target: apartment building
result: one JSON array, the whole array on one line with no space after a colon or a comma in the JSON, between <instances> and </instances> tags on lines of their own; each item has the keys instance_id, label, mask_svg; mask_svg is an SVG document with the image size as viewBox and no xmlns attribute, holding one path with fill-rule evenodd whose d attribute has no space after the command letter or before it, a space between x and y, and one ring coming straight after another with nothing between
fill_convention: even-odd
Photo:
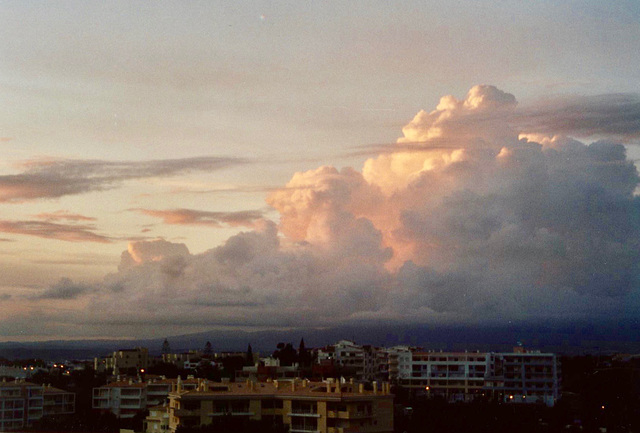
<instances>
[{"instance_id":1,"label":"apartment building","mask_svg":"<svg viewBox=\"0 0 640 433\"><path fill-rule=\"evenodd\" d=\"M179 425L193 426L210 424L215 417L224 416L245 417L255 420L266 420L288 426L291 433L342 433L351 432L374 433L393 432L393 396L388 383L383 383L380 387L374 381L374 390L365 391L363 384L348 383L332 381L320 382L311 382L304 380L295 380L284 383L277 381L258 383L249 381L230 383L210 383L202 380L196 390L183 390L178 383L175 390L169 394L169 431L174 433Z\"/></svg>"},{"instance_id":2,"label":"apartment building","mask_svg":"<svg viewBox=\"0 0 640 433\"><path fill-rule=\"evenodd\" d=\"M157 405L149 408L149 414L146 418L144 422L143 432L148 433L163 433L169 430L169 407L166 405Z\"/></svg>"},{"instance_id":3,"label":"apartment building","mask_svg":"<svg viewBox=\"0 0 640 433\"><path fill-rule=\"evenodd\" d=\"M300 378L301 374L300 364L296 363L290 366L281 366L278 358L261 358L254 366L244 366L241 370L237 370L235 373L236 380L243 380L250 379L260 382L264 382L268 380L283 380L287 379L291 380L295 378Z\"/></svg>"},{"instance_id":4,"label":"apartment building","mask_svg":"<svg viewBox=\"0 0 640 433\"><path fill-rule=\"evenodd\" d=\"M398 383L402 386L413 390L420 394L433 397L437 396L442 397L449 401L470 401L486 394L486 379L491 373L493 366L491 353L468 353L416 352L403 353L406 363L411 367L405 367L400 370Z\"/></svg>"},{"instance_id":5,"label":"apartment building","mask_svg":"<svg viewBox=\"0 0 640 433\"><path fill-rule=\"evenodd\" d=\"M75 410L75 394L54 388L23 381L8 382L4 381L0 383L0 431L8 431L26 427L46 416L65 414L73 414Z\"/></svg>"},{"instance_id":6,"label":"apartment building","mask_svg":"<svg viewBox=\"0 0 640 433\"><path fill-rule=\"evenodd\" d=\"M433 397L442 397L451 402L462 401L471 401L481 397L509 403L542 403L548 406L553 406L559 398L560 368L556 355L537 351L527 351L522 348L515 348L513 352L506 353L472 352L428 352L412 351L402 354L408 357L409 368L398 367L398 384L412 390L418 395Z\"/></svg>"},{"instance_id":7,"label":"apartment building","mask_svg":"<svg viewBox=\"0 0 640 433\"><path fill-rule=\"evenodd\" d=\"M560 397L560 364L555 353L542 353L538 351L528 351L522 348L515 348L513 353L495 353L492 372L486 379L486 388L496 400L511 403L543 403L548 406L553 406Z\"/></svg>"},{"instance_id":8,"label":"apartment building","mask_svg":"<svg viewBox=\"0 0 640 433\"><path fill-rule=\"evenodd\" d=\"M148 349L143 347L138 347L131 349L122 349L115 351L110 355L106 357L94 359L94 369L99 372L106 372L114 375L125 374L129 371L135 370L136 371L147 369L150 361L149 356Z\"/></svg>"},{"instance_id":9,"label":"apartment building","mask_svg":"<svg viewBox=\"0 0 640 433\"><path fill-rule=\"evenodd\" d=\"M174 388L176 383L180 382L183 389L195 389L198 383L197 379L188 379L183 381L179 378L177 379L153 378L146 381L135 381L131 379L124 381L118 381L110 383L104 386L93 389L92 404L92 408L98 410L111 412L119 418L132 418L138 413L150 408L163 404L167 399L169 393Z\"/></svg>"}]
</instances>

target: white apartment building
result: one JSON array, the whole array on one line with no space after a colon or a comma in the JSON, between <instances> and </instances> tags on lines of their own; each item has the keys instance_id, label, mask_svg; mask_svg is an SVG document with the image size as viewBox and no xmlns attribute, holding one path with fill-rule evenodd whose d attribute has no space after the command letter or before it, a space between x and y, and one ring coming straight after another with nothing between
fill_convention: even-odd
<instances>
[{"instance_id":1,"label":"white apartment building","mask_svg":"<svg viewBox=\"0 0 640 433\"><path fill-rule=\"evenodd\" d=\"M398 385L412 389L417 394L432 397L442 397L449 401L469 401L479 398L493 399L507 403L541 403L552 407L560 397L559 387L560 367L555 354L527 351L522 348L516 348L514 352L506 353L470 352L409 352L411 368L408 376L406 369L398 368Z\"/></svg>"},{"instance_id":2,"label":"white apartment building","mask_svg":"<svg viewBox=\"0 0 640 433\"><path fill-rule=\"evenodd\" d=\"M537 351L526 351L521 348L517 348L511 353L496 353L494 357L493 370L491 375L487 377L486 388L491 391L493 397L504 402L517 403L543 403L548 406L553 406L560 397L560 364L555 353L541 353Z\"/></svg>"},{"instance_id":3,"label":"white apartment building","mask_svg":"<svg viewBox=\"0 0 640 433\"><path fill-rule=\"evenodd\" d=\"M399 385L418 391L416 393L433 397L438 396L443 397L449 401L469 401L486 394L485 387L485 380L490 375L492 367L492 355L488 353L466 353L422 352L410 352L410 372L403 371L399 378Z\"/></svg>"},{"instance_id":4,"label":"white apartment building","mask_svg":"<svg viewBox=\"0 0 640 433\"><path fill-rule=\"evenodd\" d=\"M127 381L118 381L93 389L92 408L94 409L111 412L119 418L131 418L148 408L157 406L165 403L168 395L177 383L181 383L182 389L195 389L198 383L197 379L189 379L182 381L180 378L176 379L151 379L146 382L135 382L131 379Z\"/></svg>"}]
</instances>

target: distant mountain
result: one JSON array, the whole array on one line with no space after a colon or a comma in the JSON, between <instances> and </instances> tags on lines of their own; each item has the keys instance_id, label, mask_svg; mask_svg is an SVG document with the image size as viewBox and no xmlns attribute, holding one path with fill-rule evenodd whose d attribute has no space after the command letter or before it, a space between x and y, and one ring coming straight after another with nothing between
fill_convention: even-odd
<instances>
[{"instance_id":1,"label":"distant mountain","mask_svg":"<svg viewBox=\"0 0 640 433\"><path fill-rule=\"evenodd\" d=\"M621 352L630 353L640 353L640 322L631 320L620 322L614 320L606 322L576 322L560 324L507 324L503 326L437 326L415 325L343 326L329 329L268 330L249 332L244 331L214 330L205 332L168 337L172 350L178 352L190 349L202 349L208 340L212 343L214 351L244 351L250 343L254 352L271 353L279 342L290 342L296 346L303 337L308 348L331 344L341 339L351 339L360 344L370 344L379 346L409 345L422 347L428 350L508 351L519 342L527 347L564 354L601 353ZM159 355L164 338L132 340L94 340L5 343L0 343L0 356L11 359L22 358L41 358L52 360L88 359L105 355L115 350L139 346L148 347L152 355Z\"/></svg>"}]
</instances>

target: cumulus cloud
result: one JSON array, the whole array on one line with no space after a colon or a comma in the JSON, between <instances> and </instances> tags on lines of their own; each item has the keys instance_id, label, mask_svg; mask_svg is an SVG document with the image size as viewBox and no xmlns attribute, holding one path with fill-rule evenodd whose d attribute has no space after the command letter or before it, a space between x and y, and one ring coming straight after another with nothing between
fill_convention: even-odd
<instances>
[{"instance_id":1,"label":"cumulus cloud","mask_svg":"<svg viewBox=\"0 0 640 433\"><path fill-rule=\"evenodd\" d=\"M168 176L172 176L192 171L217 170L247 162L237 158L211 157L197 157L193 158L139 161L66 160L44 160L29 161L22 163L20 167L23 171L18 174L0 175L0 202L7 202L12 203L45 198L55 198L63 196L110 189L115 187L127 180Z\"/></svg>"},{"instance_id":2,"label":"cumulus cloud","mask_svg":"<svg viewBox=\"0 0 640 433\"><path fill-rule=\"evenodd\" d=\"M325 166L295 174L285 186L268 194L267 203L280 213L279 224L257 218L255 229L232 236L222 245L200 254L191 254L186 245L162 240L132 242L122 256L118 272L108 275L92 298L87 310L96 320L124 324L132 315L141 323L198 323L204 325L270 326L331 325L352 321L393 320L420 322L468 322L510 320L543 320L614 315L637 308L640 255L640 201L633 195L640 177L621 144L604 140L586 144L566 136L515 127L513 123L518 107L514 96L490 86L475 86L463 100L446 95L432 112L420 111L403 130L403 135L390 150L366 161L361 170ZM219 214L197 213L176 216L177 221L198 223L210 220L227 223ZM154 215L171 218L173 213Z\"/></svg>"},{"instance_id":3,"label":"cumulus cloud","mask_svg":"<svg viewBox=\"0 0 640 433\"><path fill-rule=\"evenodd\" d=\"M141 209L133 209L139 212L149 216L161 218L165 224L182 225L197 225L215 227L222 227L226 226L233 227L254 227L257 221L263 218L263 213L257 210L253 210L230 212L220 212L202 211L190 209L177 209L163 210Z\"/></svg>"}]
</instances>

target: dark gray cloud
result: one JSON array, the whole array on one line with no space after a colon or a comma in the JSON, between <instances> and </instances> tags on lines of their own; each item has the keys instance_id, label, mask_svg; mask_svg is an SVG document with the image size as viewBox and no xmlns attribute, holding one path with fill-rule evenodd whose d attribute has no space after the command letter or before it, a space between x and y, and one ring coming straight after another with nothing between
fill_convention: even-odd
<instances>
[{"instance_id":1,"label":"dark gray cloud","mask_svg":"<svg viewBox=\"0 0 640 433\"><path fill-rule=\"evenodd\" d=\"M18 174L0 176L0 202L17 202L45 198L54 198L63 196L110 189L120 185L123 181L135 179L172 176L193 171L213 171L248 162L239 158L213 157L196 157L193 158L139 161L68 160L34 161L22 164L23 172Z\"/></svg>"},{"instance_id":2,"label":"dark gray cloud","mask_svg":"<svg viewBox=\"0 0 640 433\"><path fill-rule=\"evenodd\" d=\"M514 119L517 126L524 132L552 134L561 134L585 138L594 137L606 137L627 142L640 140L640 94L606 94L591 96L571 96L546 99L530 106L524 107L517 111Z\"/></svg>"},{"instance_id":3,"label":"dark gray cloud","mask_svg":"<svg viewBox=\"0 0 640 433\"><path fill-rule=\"evenodd\" d=\"M89 242L108 243L112 242L112 238L96 233L96 227L92 225L64 224L47 221L26 220L24 221L0 220L0 232L34 236L49 239L54 239L72 242Z\"/></svg>"},{"instance_id":4,"label":"dark gray cloud","mask_svg":"<svg viewBox=\"0 0 640 433\"><path fill-rule=\"evenodd\" d=\"M90 292L94 289L88 285L75 283L71 280L67 278L62 278L54 285L50 287L34 298L39 299L73 300Z\"/></svg>"}]
</instances>

